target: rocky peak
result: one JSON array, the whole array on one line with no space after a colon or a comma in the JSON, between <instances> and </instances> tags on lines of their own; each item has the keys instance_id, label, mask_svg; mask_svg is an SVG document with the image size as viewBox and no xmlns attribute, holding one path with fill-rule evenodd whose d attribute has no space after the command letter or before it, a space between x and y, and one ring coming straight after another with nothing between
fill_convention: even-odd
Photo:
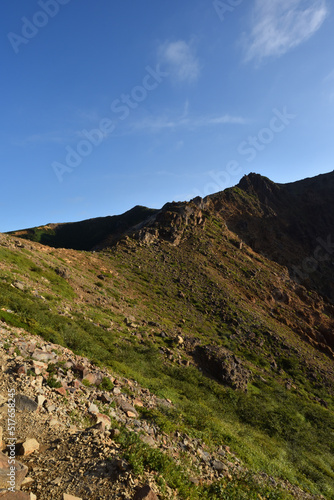
<instances>
[{"instance_id":1,"label":"rocky peak","mask_svg":"<svg viewBox=\"0 0 334 500\"><path fill-rule=\"evenodd\" d=\"M173 202L165 204L159 212L149 220L145 226L135 230L131 235L143 242L150 244L159 239L167 241L174 245L178 245L181 241L185 231L189 227L194 227L204 225L204 212L208 205L202 198L198 197L188 202Z\"/></svg>"},{"instance_id":2,"label":"rocky peak","mask_svg":"<svg viewBox=\"0 0 334 500\"><path fill-rule=\"evenodd\" d=\"M270 205L276 202L280 194L280 190L279 185L275 183L266 177L259 174L254 173L250 173L242 178L237 186L249 194L255 195L259 198L260 202Z\"/></svg>"}]
</instances>

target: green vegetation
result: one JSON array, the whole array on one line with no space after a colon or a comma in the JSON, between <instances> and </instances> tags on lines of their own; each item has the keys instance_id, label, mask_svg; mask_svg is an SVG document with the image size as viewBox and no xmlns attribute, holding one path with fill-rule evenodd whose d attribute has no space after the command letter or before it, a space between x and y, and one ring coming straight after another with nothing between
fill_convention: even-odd
<instances>
[{"instance_id":1,"label":"green vegetation","mask_svg":"<svg viewBox=\"0 0 334 500\"><path fill-rule=\"evenodd\" d=\"M168 435L178 432L204 441L210 450L217 450L221 445L229 446L250 472L238 477L226 478L209 486L193 484L187 471L187 455L181 455L177 462L165 453L148 447L133 433L122 432L118 440L134 472L154 471L158 473L161 492L167 497L168 488L177 489L180 499L247 499L286 500L293 497L272 484L257 480L262 471L276 480L286 480L314 494L323 494L326 499L334 499L334 431L333 378L328 358L300 339L299 330L307 331L308 322L299 314L303 306L287 282L279 284L293 299L290 304L276 304L271 297L273 277L283 274L279 266L237 248L237 239L227 232L221 219L207 219L204 235L191 228L179 248L164 242L148 247L130 240L116 249L93 254L82 252L76 257L58 249L49 254L18 248L0 247L0 321L42 336L48 341L66 346L96 363L111 368L116 374L136 381L163 399L169 399L172 403L151 409L139 408L140 418L148 419ZM191 341L225 347L233 352L252 374L247 393L232 390L210 377L193 363ZM66 266L70 277L65 278L56 273L55 269ZM113 384L105 377L100 388L111 392ZM50 365L48 385L58 386ZM24 291L12 286L15 279L24 282ZM36 289L47 300L42 300L31 292ZM129 326L125 319L133 316L135 326ZM185 339L184 346L177 341L178 334ZM73 422L80 417L73 414Z\"/></svg>"},{"instance_id":2,"label":"green vegetation","mask_svg":"<svg viewBox=\"0 0 334 500\"><path fill-rule=\"evenodd\" d=\"M294 498L279 488L274 489L268 485L256 479L254 475L247 473L236 478L222 480L209 486L194 485L190 480L189 472L185 472L185 467L176 464L174 460L166 454L141 442L140 438L134 433L130 433L122 432L117 440L124 450L124 455L132 467L135 474L141 475L146 471L153 471L158 473L158 483L163 494L166 494L166 486L178 491L179 498L183 499L202 500L200 499L215 500L225 499L232 500L258 500L261 498L269 500L286 500Z\"/></svg>"}]
</instances>

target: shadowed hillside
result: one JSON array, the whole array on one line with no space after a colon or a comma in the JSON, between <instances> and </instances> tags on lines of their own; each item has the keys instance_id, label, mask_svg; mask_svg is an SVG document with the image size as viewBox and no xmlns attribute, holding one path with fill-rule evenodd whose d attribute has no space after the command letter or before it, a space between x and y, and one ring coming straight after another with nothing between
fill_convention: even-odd
<instances>
[{"instance_id":1,"label":"shadowed hillside","mask_svg":"<svg viewBox=\"0 0 334 500\"><path fill-rule=\"evenodd\" d=\"M303 266L303 259L314 252L314 241L331 233L333 219L331 188L332 174L285 185L276 184L255 174L242 178L238 186L203 199L167 204L158 212L138 207L117 218L108 218L86 221L66 225L69 231L60 244L61 224L53 236L54 246L69 246L76 233L78 250L53 247L16 237L28 235L25 231L0 236L0 319L11 328L19 328L88 357L95 364L110 369L116 381L123 377L129 382L123 396L136 412L112 424L122 433L115 445L127 471L135 477L147 477L162 499L176 498L217 500L226 498L247 500L334 499L334 335L334 306L328 298L331 288L331 261L323 261L301 285L293 275L293 266ZM118 393L103 393L91 386L91 398L106 401L99 411L113 419L120 404ZM138 386L154 395L160 403L138 402ZM62 364L56 369L48 367L61 385L66 374ZM30 236L45 238L50 230L39 226L31 231ZM145 446L135 439L146 435ZM93 251L83 251L82 241ZM75 411L87 415L81 405Z\"/></svg>"}]
</instances>

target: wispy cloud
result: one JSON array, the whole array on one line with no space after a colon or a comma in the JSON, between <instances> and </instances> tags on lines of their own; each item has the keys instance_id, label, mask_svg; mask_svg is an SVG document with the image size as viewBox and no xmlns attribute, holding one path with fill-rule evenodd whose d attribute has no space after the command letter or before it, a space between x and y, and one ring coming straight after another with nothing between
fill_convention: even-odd
<instances>
[{"instance_id":1,"label":"wispy cloud","mask_svg":"<svg viewBox=\"0 0 334 500\"><path fill-rule=\"evenodd\" d=\"M74 134L67 132L59 132L56 131L52 132L43 132L32 134L21 139L16 138L12 140L12 143L17 146L22 146L37 145L54 143L57 144L62 144L68 140L68 136Z\"/></svg>"},{"instance_id":2,"label":"wispy cloud","mask_svg":"<svg viewBox=\"0 0 334 500\"><path fill-rule=\"evenodd\" d=\"M151 133L154 132L158 133L164 130L172 130L183 129L194 130L200 128L227 125L244 125L250 122L249 120L240 116L234 116L227 114L223 114L215 116L211 115L199 116L191 116L189 113L189 103L186 101L183 112L179 115L171 117L169 112L158 116L151 116L145 117L138 121L133 122L131 125L131 129L133 132L138 131L146 132L147 131Z\"/></svg>"},{"instance_id":3,"label":"wispy cloud","mask_svg":"<svg viewBox=\"0 0 334 500\"><path fill-rule=\"evenodd\" d=\"M309 39L320 28L327 16L329 11L325 0L255 0L254 10L253 11L251 33L245 37L245 61L257 60L259 62L269 57L279 57Z\"/></svg>"},{"instance_id":4,"label":"wispy cloud","mask_svg":"<svg viewBox=\"0 0 334 500\"><path fill-rule=\"evenodd\" d=\"M179 128L196 129L205 127L222 125L233 124L243 125L249 123L246 119L241 117L225 114L217 117L209 116L190 118L191 117L170 119L166 114L158 117L148 117L132 124L132 129L139 131L149 130L151 132L158 132L164 129L177 129Z\"/></svg>"},{"instance_id":5,"label":"wispy cloud","mask_svg":"<svg viewBox=\"0 0 334 500\"><path fill-rule=\"evenodd\" d=\"M179 82L192 82L198 79L201 69L199 60L196 53L193 41L187 42L183 40L179 40L173 42L167 41L158 47L158 55L161 65L167 67L170 74L173 79Z\"/></svg>"}]
</instances>

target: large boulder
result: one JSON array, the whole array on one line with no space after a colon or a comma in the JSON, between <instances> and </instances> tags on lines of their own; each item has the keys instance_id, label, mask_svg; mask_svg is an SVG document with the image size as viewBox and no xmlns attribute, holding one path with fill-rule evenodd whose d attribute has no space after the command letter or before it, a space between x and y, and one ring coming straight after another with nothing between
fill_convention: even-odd
<instances>
[{"instance_id":1,"label":"large boulder","mask_svg":"<svg viewBox=\"0 0 334 500\"><path fill-rule=\"evenodd\" d=\"M195 360L200 368L218 381L236 390L247 391L247 384L250 378L251 372L244 367L241 361L231 352L225 348L214 346L196 346L194 353Z\"/></svg>"}]
</instances>

